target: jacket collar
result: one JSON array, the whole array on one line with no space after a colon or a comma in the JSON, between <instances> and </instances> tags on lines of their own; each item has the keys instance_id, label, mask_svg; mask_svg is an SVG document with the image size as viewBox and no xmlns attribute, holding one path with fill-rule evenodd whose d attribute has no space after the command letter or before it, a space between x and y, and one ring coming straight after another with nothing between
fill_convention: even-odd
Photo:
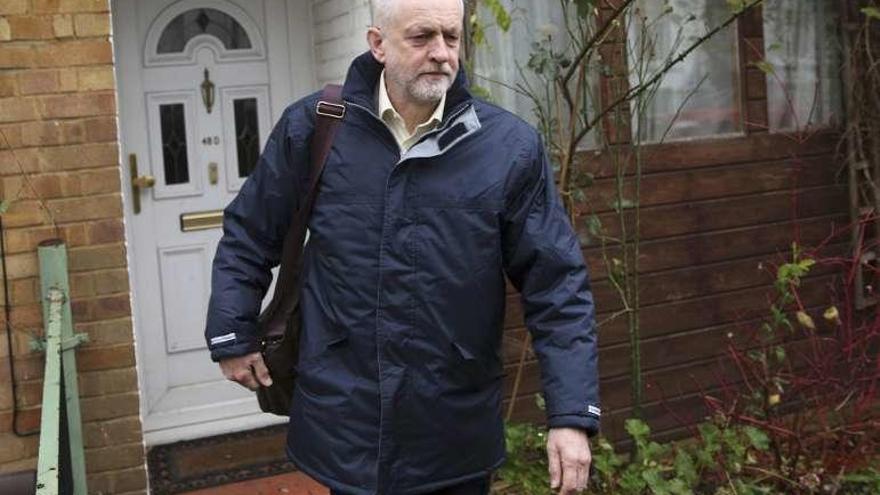
<instances>
[{"instance_id":1,"label":"jacket collar","mask_svg":"<svg viewBox=\"0 0 880 495\"><path fill-rule=\"evenodd\" d=\"M343 99L351 101L372 111L377 114L375 99L376 91L384 65L375 60L371 52L367 51L356 58L349 67L343 89ZM450 115L450 111L463 103L470 101L472 97L468 89L468 82L463 66L460 66L458 73L453 83L447 92L445 104L443 111L444 120Z\"/></svg>"}]
</instances>

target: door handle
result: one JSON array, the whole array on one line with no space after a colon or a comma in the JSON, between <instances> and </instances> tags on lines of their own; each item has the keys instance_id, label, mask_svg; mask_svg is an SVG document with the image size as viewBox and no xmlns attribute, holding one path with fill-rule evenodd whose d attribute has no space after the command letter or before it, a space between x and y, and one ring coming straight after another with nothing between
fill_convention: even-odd
<instances>
[{"instance_id":1,"label":"door handle","mask_svg":"<svg viewBox=\"0 0 880 495\"><path fill-rule=\"evenodd\" d=\"M133 208L135 214L139 214L141 210L141 189L150 188L155 185L155 178L149 175L139 176L138 173L138 167L136 154L130 154L129 159L132 192Z\"/></svg>"}]
</instances>

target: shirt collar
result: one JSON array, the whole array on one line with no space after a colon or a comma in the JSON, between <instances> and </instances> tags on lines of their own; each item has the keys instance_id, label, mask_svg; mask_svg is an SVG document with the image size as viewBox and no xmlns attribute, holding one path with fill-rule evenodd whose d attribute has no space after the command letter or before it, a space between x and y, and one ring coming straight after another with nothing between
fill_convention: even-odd
<instances>
[{"instance_id":1,"label":"shirt collar","mask_svg":"<svg viewBox=\"0 0 880 495\"><path fill-rule=\"evenodd\" d=\"M380 75L378 97L378 112L383 121L388 121L388 119L395 119L405 126L404 120L393 106L387 92L385 77L385 70L383 69ZM435 125L442 122L446 98L446 93L444 93L437 105L432 115L424 122L419 124L415 129L428 125Z\"/></svg>"}]
</instances>

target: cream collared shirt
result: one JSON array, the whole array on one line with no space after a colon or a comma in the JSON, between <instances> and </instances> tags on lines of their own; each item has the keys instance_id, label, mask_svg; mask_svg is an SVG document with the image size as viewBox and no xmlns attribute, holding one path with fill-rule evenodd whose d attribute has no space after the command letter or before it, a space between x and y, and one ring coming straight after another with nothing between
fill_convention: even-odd
<instances>
[{"instance_id":1,"label":"cream collared shirt","mask_svg":"<svg viewBox=\"0 0 880 495\"><path fill-rule=\"evenodd\" d=\"M446 94L444 93L431 116L424 122L418 125L411 135L407 130L405 122L402 117L393 106L388 95L385 80L384 69L380 76L378 100L378 111L382 120L393 134L402 152L406 151L423 135L439 126L442 121L445 102Z\"/></svg>"}]
</instances>

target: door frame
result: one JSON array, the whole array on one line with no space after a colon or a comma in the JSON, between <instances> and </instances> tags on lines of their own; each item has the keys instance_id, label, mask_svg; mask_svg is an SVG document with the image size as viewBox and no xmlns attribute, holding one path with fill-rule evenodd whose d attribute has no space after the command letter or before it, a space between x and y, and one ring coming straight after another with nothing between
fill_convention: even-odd
<instances>
[{"instance_id":1,"label":"door frame","mask_svg":"<svg viewBox=\"0 0 880 495\"><path fill-rule=\"evenodd\" d=\"M120 176L124 211L127 265L131 291L131 316L135 343L138 390L145 390L144 366L137 342L147 337L139 316L141 309L138 294L138 275L135 261L138 256L154 256L153 252L140 252L134 240L133 216L133 204L128 165L128 157L131 152L145 158L149 156L149 149L136 149L142 145L126 142L133 131L131 126L139 120L146 122L145 109L131 102L143 100L143 86L139 77L143 61L144 47L134 14L134 0L111 0L111 10L117 96ZM270 121L274 124L288 104L312 91L317 85L313 52L311 2L307 0L265 0L266 31L264 37L266 43L270 90ZM156 445L286 422L287 418L264 415L250 415L220 420L190 424L142 432L146 445ZM118 55L124 45L125 53L138 53L137 60L128 60ZM142 423L147 414L146 401L142 399L139 403ZM286 54L267 48L274 46L287 46Z\"/></svg>"}]
</instances>

